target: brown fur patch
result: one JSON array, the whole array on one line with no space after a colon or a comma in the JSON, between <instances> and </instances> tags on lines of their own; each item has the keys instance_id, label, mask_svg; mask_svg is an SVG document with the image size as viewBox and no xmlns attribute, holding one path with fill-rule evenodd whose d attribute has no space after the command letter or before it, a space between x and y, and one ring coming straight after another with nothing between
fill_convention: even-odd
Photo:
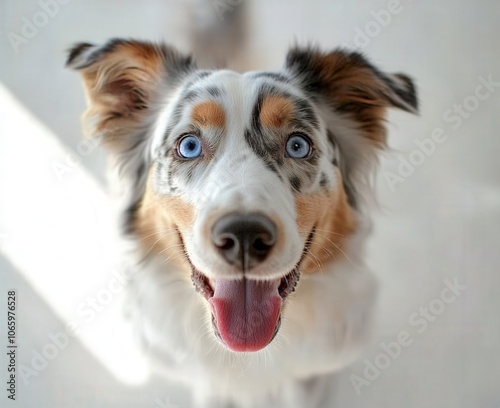
<instances>
[{"instance_id":1,"label":"brown fur patch","mask_svg":"<svg viewBox=\"0 0 500 408\"><path fill-rule=\"evenodd\" d=\"M215 102L211 101L205 101L194 106L191 115L192 121L196 124L200 126L207 127L217 127L221 128L225 126L225 114L224 110L221 105Z\"/></svg>"},{"instance_id":2,"label":"brown fur patch","mask_svg":"<svg viewBox=\"0 0 500 408\"><path fill-rule=\"evenodd\" d=\"M135 42L118 44L115 49L82 71L91 108L106 114L106 118L100 123L101 127L106 127L107 121L118 118L125 119L138 111L146 109L151 95L157 86L162 70L163 55L158 48L151 44Z\"/></svg>"},{"instance_id":3,"label":"brown fur patch","mask_svg":"<svg viewBox=\"0 0 500 408\"><path fill-rule=\"evenodd\" d=\"M328 193L322 193L311 195L301 195L296 198L295 203L297 218L297 226L304 240L314 226L316 229L312 245L309 249L308 254L304 260L301 269L304 273L310 273L321 272L322 268L325 263L345 257L343 247L346 238L354 232L355 226L354 216L351 209L348 204L346 194L341 184L337 189Z\"/></svg>"},{"instance_id":4,"label":"brown fur patch","mask_svg":"<svg viewBox=\"0 0 500 408\"><path fill-rule=\"evenodd\" d=\"M87 136L103 136L104 145L114 151L123 151L135 144L138 140L131 140L130 134L139 127L143 125L145 117L157 98L161 83L167 76L165 65L176 56L168 47L140 41L121 41L101 51L97 50L94 57L89 59L82 68L77 67L82 75L88 102L88 108L83 118L85 124L84 131Z\"/></svg>"},{"instance_id":5,"label":"brown fur patch","mask_svg":"<svg viewBox=\"0 0 500 408\"><path fill-rule=\"evenodd\" d=\"M358 123L365 137L371 141L378 147L383 148L386 144L386 130L384 126L385 108L391 105L386 96L390 91L387 87L377 76L364 59L357 55L343 52L334 52L326 54L315 52L311 52L307 59L307 71L314 73L316 85L327 98L329 103L339 112L347 114Z\"/></svg>"},{"instance_id":6,"label":"brown fur patch","mask_svg":"<svg viewBox=\"0 0 500 408\"><path fill-rule=\"evenodd\" d=\"M141 245L145 254L150 253L160 254L169 262L173 262L178 266L187 271L190 271L190 266L184 255L180 235L194 222L194 210L192 206L178 197L160 197L153 192L149 186L148 186L138 211L134 226L134 232L138 235L141 240Z\"/></svg>"},{"instance_id":7,"label":"brown fur patch","mask_svg":"<svg viewBox=\"0 0 500 408\"><path fill-rule=\"evenodd\" d=\"M350 58L343 53L332 53L324 56L314 58L311 63L316 65L319 72L321 82L327 84L331 99L340 110L353 115L355 120L359 123L366 137L380 147L386 146L386 131L383 125L386 103L383 96L386 91L385 87L369 68L360 63L358 59Z\"/></svg>"},{"instance_id":8,"label":"brown fur patch","mask_svg":"<svg viewBox=\"0 0 500 408\"><path fill-rule=\"evenodd\" d=\"M274 128L281 127L287 125L293 118L294 107L292 101L284 97L271 95L266 97L263 101L260 113L260 120L263 126Z\"/></svg>"}]
</instances>

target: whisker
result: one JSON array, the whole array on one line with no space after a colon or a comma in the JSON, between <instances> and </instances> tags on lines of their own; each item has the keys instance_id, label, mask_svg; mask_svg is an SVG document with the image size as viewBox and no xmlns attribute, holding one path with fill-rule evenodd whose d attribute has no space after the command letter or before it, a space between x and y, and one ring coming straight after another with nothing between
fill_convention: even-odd
<instances>
[{"instance_id":1,"label":"whisker","mask_svg":"<svg viewBox=\"0 0 500 408\"><path fill-rule=\"evenodd\" d=\"M321 249L327 253L327 254L333 258L336 258L335 254L332 252L331 252L329 248L318 242L316 242L316 245ZM330 243L334 244L333 242Z\"/></svg>"},{"instance_id":2,"label":"whisker","mask_svg":"<svg viewBox=\"0 0 500 408\"><path fill-rule=\"evenodd\" d=\"M315 232L325 232L329 234L339 235L340 236L344 237L347 235L339 233L338 233L334 231L325 229L317 228L315 228ZM301 231L304 232L308 232L306 231ZM322 236L324 236L323 233Z\"/></svg>"},{"instance_id":3,"label":"whisker","mask_svg":"<svg viewBox=\"0 0 500 408\"><path fill-rule=\"evenodd\" d=\"M155 230L154 232L145 236L140 236L139 239L144 240L146 240L145 239L158 234L162 234L162 237L165 237L175 233L177 233L177 231L175 228L171 228L163 230L161 230L158 228L152 227L154 228L149 228L149 230Z\"/></svg>"},{"instance_id":4,"label":"whisker","mask_svg":"<svg viewBox=\"0 0 500 408\"><path fill-rule=\"evenodd\" d=\"M167 251L173 248L184 248L182 244L183 243L175 243L161 250L158 254L159 255L160 255L166 251Z\"/></svg>"},{"instance_id":5,"label":"whisker","mask_svg":"<svg viewBox=\"0 0 500 408\"><path fill-rule=\"evenodd\" d=\"M152 250L160 240L161 240L178 231L168 231L168 233L166 234L162 234L150 247L146 252L145 257L146 257L150 254ZM153 233L152 235L154 235Z\"/></svg>"},{"instance_id":6,"label":"whisker","mask_svg":"<svg viewBox=\"0 0 500 408\"><path fill-rule=\"evenodd\" d=\"M323 234L321 234L321 232L325 232L329 234L333 234L338 235L344 237L346 237L346 235L334 232L334 231L318 228L314 231L316 232L320 232L320 236L325 239L335 247L353 266L357 267L356 263L352 260L342 248L330 239L327 235ZM326 247L321 245L320 243L316 243L316 245L318 245L330 255L335 258L334 254L329 251Z\"/></svg>"},{"instance_id":7,"label":"whisker","mask_svg":"<svg viewBox=\"0 0 500 408\"><path fill-rule=\"evenodd\" d=\"M303 256L307 259L308 259L313 262L317 265L321 273L325 272L323 270L321 261L315 255L311 253L307 253Z\"/></svg>"},{"instance_id":8,"label":"whisker","mask_svg":"<svg viewBox=\"0 0 500 408\"><path fill-rule=\"evenodd\" d=\"M161 265L164 265L169 263L171 259L177 256L183 257L185 255L183 251L179 250L177 250L174 252L168 257L164 260L162 261Z\"/></svg>"},{"instance_id":9,"label":"whisker","mask_svg":"<svg viewBox=\"0 0 500 408\"><path fill-rule=\"evenodd\" d=\"M348 261L355 267L359 266L355 264L352 260L343 249L334 242L328 238L326 238L339 252L343 254ZM320 243L319 245L321 246Z\"/></svg>"}]
</instances>

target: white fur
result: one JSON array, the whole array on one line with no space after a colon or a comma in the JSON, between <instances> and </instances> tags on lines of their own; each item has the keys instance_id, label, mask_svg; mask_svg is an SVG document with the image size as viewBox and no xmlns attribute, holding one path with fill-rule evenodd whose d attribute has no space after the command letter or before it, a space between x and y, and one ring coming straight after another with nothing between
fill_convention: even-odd
<instances>
[{"instance_id":1,"label":"white fur","mask_svg":"<svg viewBox=\"0 0 500 408\"><path fill-rule=\"evenodd\" d=\"M133 318L151 361L162 374L193 389L197 406L222 407L224 402L233 401L244 407L263 407L265 403L278 407L296 408L311 407L313 395L303 392L303 381L341 369L353 360L366 340L369 331L376 290L374 278L363 262L364 242L370 230L370 222L357 211L357 232L347 241L344 250L347 259L324 265L317 274L302 277L295 292L287 299L283 312L281 329L273 342L257 353L235 353L224 348L214 337L208 303L195 291L188 275L157 255L149 255L133 275L130 289ZM212 278L233 276L236 272L221 260L212 249L206 231L210 221L235 210L264 212L273 217L278 217L285 229L286 244L251 275L255 278L273 278L285 276L299 260L307 233L297 231L293 195L289 188L274 174L268 170L243 139L244 124L248 122L258 84L247 77L223 70L213 80L225 87L230 97L226 100L224 108L228 112L226 132L231 135L219 149L216 164L197 174L192 184L181 192L182 197L195 208L196 220L192 228L184 232L185 246L195 266ZM158 148L171 111L171 103L166 105L157 123L150 152L154 154ZM349 133L356 133L353 125L341 120L333 124L347 139L342 146L349 151ZM321 167L331 172L329 159L324 157ZM185 125L182 119L174 133ZM170 99L174 103L179 96L179 92ZM320 132L327 125L322 122ZM369 156L366 165L373 161ZM159 195L162 187L157 185Z\"/></svg>"},{"instance_id":2,"label":"white fur","mask_svg":"<svg viewBox=\"0 0 500 408\"><path fill-rule=\"evenodd\" d=\"M290 397L288 390L299 387L298 381L339 370L354 360L366 340L370 330L376 290L375 280L358 255L362 249L364 230L351 239L345 250L349 259L324 268L321 272L311 276L303 276L295 292L287 300L282 326L275 340L263 350L255 353L235 353L226 349L215 340L210 322L210 313L205 305L206 301L195 291L185 273L165 264L163 259L156 256L151 257L132 278L131 290L135 322L154 366L171 380L178 381L192 389L199 405L215 398L221 401L232 400L249 407L261 407L271 394L283 398ZM301 408L306 405L294 405L293 400L286 406L281 399L280 407Z\"/></svg>"}]
</instances>

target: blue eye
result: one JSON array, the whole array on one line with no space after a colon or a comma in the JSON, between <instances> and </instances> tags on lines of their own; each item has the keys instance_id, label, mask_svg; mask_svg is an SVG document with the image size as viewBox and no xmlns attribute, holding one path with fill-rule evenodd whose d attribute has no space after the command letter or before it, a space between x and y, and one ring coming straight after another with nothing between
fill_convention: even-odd
<instances>
[{"instance_id":1,"label":"blue eye","mask_svg":"<svg viewBox=\"0 0 500 408\"><path fill-rule=\"evenodd\" d=\"M310 143L307 138L299 134L292 134L289 138L286 144L286 153L290 158L299 159L308 157L311 151L311 147Z\"/></svg>"},{"instance_id":2,"label":"blue eye","mask_svg":"<svg viewBox=\"0 0 500 408\"><path fill-rule=\"evenodd\" d=\"M180 140L178 147L178 154L183 158L192 159L200 157L202 152L202 146L201 142L197 136L191 135L186 135Z\"/></svg>"}]
</instances>

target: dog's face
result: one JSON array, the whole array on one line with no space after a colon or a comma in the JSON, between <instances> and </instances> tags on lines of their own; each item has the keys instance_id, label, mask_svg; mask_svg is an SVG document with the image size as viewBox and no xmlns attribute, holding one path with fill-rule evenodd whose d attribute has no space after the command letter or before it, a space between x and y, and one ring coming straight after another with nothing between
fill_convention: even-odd
<instances>
[{"instance_id":1,"label":"dog's face","mask_svg":"<svg viewBox=\"0 0 500 408\"><path fill-rule=\"evenodd\" d=\"M356 230L356 214L360 209L360 191L366 181L377 150L385 145L384 113L387 107L397 107L409 111L417 110L413 85L407 76L382 74L358 54L339 51L325 54L313 49L293 49L288 55L283 72L253 72L241 74L230 71L198 71L190 60L168 47L135 41L114 40L101 47L81 43L71 51L68 63L83 73L89 101L87 116L90 134L103 137L130 188L127 229L142 241L145 253L152 251L177 264L205 300L207 312L211 314L215 336L232 351L254 351L262 349L272 341L286 313L287 298L294 291L301 274L321 273L322 266L343 255L343 242Z\"/></svg>"}]
</instances>

